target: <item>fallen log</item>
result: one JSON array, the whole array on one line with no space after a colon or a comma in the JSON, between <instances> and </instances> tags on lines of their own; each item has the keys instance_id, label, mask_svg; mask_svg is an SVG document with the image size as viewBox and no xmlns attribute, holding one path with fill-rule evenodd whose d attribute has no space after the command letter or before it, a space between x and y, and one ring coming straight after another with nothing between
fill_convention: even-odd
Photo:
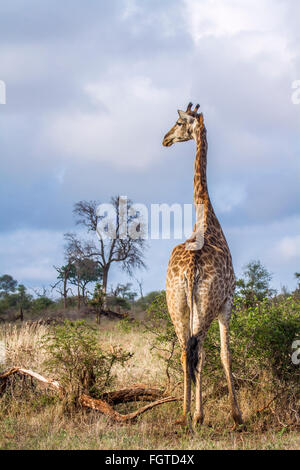
<instances>
[{"instance_id":1,"label":"fallen log","mask_svg":"<svg viewBox=\"0 0 300 470\"><path fill-rule=\"evenodd\" d=\"M1 374L0 375L0 380L6 380L9 376L20 373L21 375L25 375L33 378L37 380L43 384L45 386L58 391L62 391L63 389L60 384L56 381L47 379L42 376L39 374L27 369L15 367L8 370Z\"/></svg>"},{"instance_id":2,"label":"fallen log","mask_svg":"<svg viewBox=\"0 0 300 470\"><path fill-rule=\"evenodd\" d=\"M8 370L0 374L0 397L4 393L7 380L9 377L14 375L19 374L23 376L27 376L37 380L41 386L45 388L49 388L55 391L59 392L60 396L63 396L64 392L63 388L57 381L53 380L47 379L39 374L29 370L22 368L16 367Z\"/></svg>"},{"instance_id":3,"label":"fallen log","mask_svg":"<svg viewBox=\"0 0 300 470\"><path fill-rule=\"evenodd\" d=\"M121 403L125 403L137 401L153 401L159 399L163 396L163 391L159 389L148 387L143 384L136 384L129 388L123 389L111 392L104 393L101 397L101 399L109 403L115 405Z\"/></svg>"},{"instance_id":4,"label":"fallen log","mask_svg":"<svg viewBox=\"0 0 300 470\"><path fill-rule=\"evenodd\" d=\"M100 314L100 315L105 316L111 319L119 319L121 320L129 317L128 313L122 313L113 311L109 309L101 309Z\"/></svg>"},{"instance_id":5,"label":"fallen log","mask_svg":"<svg viewBox=\"0 0 300 470\"><path fill-rule=\"evenodd\" d=\"M131 421L135 420L138 416L155 407L163 404L181 400L181 398L172 397L168 397L158 400L147 405L141 408L134 412L124 415L119 413L110 406L107 402L97 399L95 399L82 393L78 402L84 407L99 411L104 414L110 417L114 421L119 422L123 422Z\"/></svg>"},{"instance_id":6,"label":"fallen log","mask_svg":"<svg viewBox=\"0 0 300 470\"><path fill-rule=\"evenodd\" d=\"M140 400L143 398L158 397L159 390L152 388L146 388L146 386L139 384L130 389L125 389L104 394L102 398L105 397L107 401L93 398L83 393L79 398L79 404L83 407L95 410L100 412L116 422L126 422L133 421L140 415L154 408L163 404L182 400L182 398L174 397L169 397L161 398L129 414L123 415L116 411L108 402L109 401L114 404L123 402L134 401L135 399ZM44 386L58 392L63 397L65 393L64 389L57 381L45 378L39 374L27 369L16 367L8 370L0 374L0 391L4 391L6 382L9 377L18 374L31 377L36 380Z\"/></svg>"}]
</instances>

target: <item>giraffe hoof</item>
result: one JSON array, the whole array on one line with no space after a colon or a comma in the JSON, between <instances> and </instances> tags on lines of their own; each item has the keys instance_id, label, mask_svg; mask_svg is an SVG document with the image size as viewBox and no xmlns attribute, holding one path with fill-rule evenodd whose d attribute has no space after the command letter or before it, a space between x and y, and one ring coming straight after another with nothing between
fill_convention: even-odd
<instances>
[{"instance_id":1,"label":"giraffe hoof","mask_svg":"<svg viewBox=\"0 0 300 470\"><path fill-rule=\"evenodd\" d=\"M193 418L193 425L195 429L201 427L203 424L204 420L204 416L197 416Z\"/></svg>"},{"instance_id":2,"label":"giraffe hoof","mask_svg":"<svg viewBox=\"0 0 300 470\"><path fill-rule=\"evenodd\" d=\"M188 425L187 420L186 418L182 418L180 419L175 421L174 424L175 425L182 426L186 426Z\"/></svg>"},{"instance_id":3,"label":"giraffe hoof","mask_svg":"<svg viewBox=\"0 0 300 470\"><path fill-rule=\"evenodd\" d=\"M246 425L242 422L243 423L235 423L231 429L231 432L243 432L247 431L247 429Z\"/></svg>"},{"instance_id":4,"label":"giraffe hoof","mask_svg":"<svg viewBox=\"0 0 300 470\"><path fill-rule=\"evenodd\" d=\"M186 418L182 418L180 419L175 421L174 424L175 425L183 427L186 431L191 433L191 435L194 431L191 420L189 420Z\"/></svg>"}]
</instances>

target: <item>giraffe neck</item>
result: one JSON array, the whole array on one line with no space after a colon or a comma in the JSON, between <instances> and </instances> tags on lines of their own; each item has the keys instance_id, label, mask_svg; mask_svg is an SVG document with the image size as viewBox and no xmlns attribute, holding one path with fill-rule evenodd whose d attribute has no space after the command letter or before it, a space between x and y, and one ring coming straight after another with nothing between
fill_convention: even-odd
<instances>
[{"instance_id":1,"label":"giraffe neck","mask_svg":"<svg viewBox=\"0 0 300 470\"><path fill-rule=\"evenodd\" d=\"M194 185L194 200L196 211L196 220L197 226L201 224L205 233L209 220L209 215L214 213L209 196L207 185L207 177L206 173L207 165L207 144L206 131L202 115L200 118L200 126L197 130L195 138L197 147L195 162Z\"/></svg>"},{"instance_id":2,"label":"giraffe neck","mask_svg":"<svg viewBox=\"0 0 300 470\"><path fill-rule=\"evenodd\" d=\"M194 187L194 200L195 204L204 204L209 198L207 186L206 167L207 169L207 146L206 131L204 126L202 122L198 131L196 135L196 144L197 146L195 162Z\"/></svg>"}]
</instances>

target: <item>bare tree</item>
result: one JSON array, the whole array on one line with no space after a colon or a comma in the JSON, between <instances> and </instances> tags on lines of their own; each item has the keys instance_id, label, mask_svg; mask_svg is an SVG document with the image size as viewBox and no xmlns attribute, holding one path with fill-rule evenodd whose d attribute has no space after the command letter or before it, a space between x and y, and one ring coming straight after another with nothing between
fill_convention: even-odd
<instances>
[{"instance_id":1,"label":"bare tree","mask_svg":"<svg viewBox=\"0 0 300 470\"><path fill-rule=\"evenodd\" d=\"M77 286L78 308L79 310L81 306L81 298L85 302L87 284L98 281L102 279L102 269L94 255L95 247L91 242L82 240L79 239L76 234L70 233L66 233L64 237L66 241L65 250L65 255L69 266L71 267L69 271L68 278L70 283Z\"/></svg>"},{"instance_id":2,"label":"bare tree","mask_svg":"<svg viewBox=\"0 0 300 470\"><path fill-rule=\"evenodd\" d=\"M37 298L43 298L50 297L50 294L47 288L48 287L43 286L40 288L35 288L29 287L30 290L33 291Z\"/></svg>"},{"instance_id":3,"label":"bare tree","mask_svg":"<svg viewBox=\"0 0 300 470\"><path fill-rule=\"evenodd\" d=\"M298 272L295 273L295 278L296 278L298 282L298 286L297 290L300 291L300 273Z\"/></svg>"},{"instance_id":4,"label":"bare tree","mask_svg":"<svg viewBox=\"0 0 300 470\"><path fill-rule=\"evenodd\" d=\"M136 278L135 277L135 281L137 282L139 288L140 296L141 299L144 299L143 290L143 286L144 282L143 279L140 279L140 280Z\"/></svg>"},{"instance_id":5,"label":"bare tree","mask_svg":"<svg viewBox=\"0 0 300 470\"><path fill-rule=\"evenodd\" d=\"M59 294L63 297L64 301L64 309L66 310L67 306L67 302L68 292L71 290L68 286L68 282L74 267L71 262L68 262L67 264L61 267L54 267L58 274L58 278L57 276L58 281L52 286L51 285L52 289L56 289ZM62 284L62 288L60 287Z\"/></svg>"},{"instance_id":6,"label":"bare tree","mask_svg":"<svg viewBox=\"0 0 300 470\"><path fill-rule=\"evenodd\" d=\"M90 250L90 257L95 255L103 271L102 287L105 295L107 292L108 274L113 263L119 263L121 268L131 275L135 269L146 268L144 261L144 254L146 246L146 241L142 238L132 238L128 236L120 238L120 224L119 205L120 197L118 196L111 199L111 202L116 210L116 237L112 239L104 238L97 230L98 223L104 218L97 215L97 208L99 204L95 201L81 201L75 204L73 211L78 225L84 226L89 232L93 232L98 235L99 242L94 244L94 251L91 244L89 246ZM129 223L136 217L131 217L127 215L127 222ZM132 202L128 200L128 210L132 206Z\"/></svg>"}]
</instances>

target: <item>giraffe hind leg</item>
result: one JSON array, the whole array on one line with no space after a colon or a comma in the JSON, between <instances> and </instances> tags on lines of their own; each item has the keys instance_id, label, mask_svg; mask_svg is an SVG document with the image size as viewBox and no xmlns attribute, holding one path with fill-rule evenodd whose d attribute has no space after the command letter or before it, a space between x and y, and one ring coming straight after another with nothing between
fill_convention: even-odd
<instances>
[{"instance_id":1,"label":"giraffe hind leg","mask_svg":"<svg viewBox=\"0 0 300 470\"><path fill-rule=\"evenodd\" d=\"M191 415L190 411L191 403L191 378L189 372L187 358L187 354L186 349L184 349L181 356L181 360L184 376L184 390L183 407L182 418L174 423L182 425L187 426L192 430L191 425Z\"/></svg>"},{"instance_id":2,"label":"giraffe hind leg","mask_svg":"<svg viewBox=\"0 0 300 470\"><path fill-rule=\"evenodd\" d=\"M197 332L193 337L196 340L191 342L191 344L194 348L190 356L192 361L191 367L195 367L193 371L195 379L195 410L193 418L193 422L194 426L196 426L203 423L204 419L203 403L202 394L202 383L203 369L205 358L205 354L203 345L210 325L212 320L211 316L209 312L201 317L201 322L196 322ZM198 306L199 313L202 309Z\"/></svg>"},{"instance_id":3,"label":"giraffe hind leg","mask_svg":"<svg viewBox=\"0 0 300 470\"><path fill-rule=\"evenodd\" d=\"M230 401L231 404L232 414L235 424L235 426L244 425L241 412L239 408L236 396L234 385L233 374L232 376L231 355L229 345L229 316L226 312L222 312L219 316L220 337L221 341L221 359L222 363L225 373L227 381Z\"/></svg>"},{"instance_id":4,"label":"giraffe hind leg","mask_svg":"<svg viewBox=\"0 0 300 470\"><path fill-rule=\"evenodd\" d=\"M195 428L198 425L202 425L204 420L203 402L202 397L202 375L203 367L205 359L205 353L203 348L203 346L199 352L199 357L200 357L198 369L196 376L196 380L195 403L195 410L193 418L193 424Z\"/></svg>"},{"instance_id":5,"label":"giraffe hind leg","mask_svg":"<svg viewBox=\"0 0 300 470\"><path fill-rule=\"evenodd\" d=\"M191 393L191 379L189 371L187 356L187 345L190 333L189 332L189 310L187 304L186 297L184 289L179 287L174 292L170 289L167 288L167 300L169 313L171 318L182 350L181 361L184 378L184 389L183 412L182 419L175 423L178 424L189 425L190 421Z\"/></svg>"}]
</instances>

